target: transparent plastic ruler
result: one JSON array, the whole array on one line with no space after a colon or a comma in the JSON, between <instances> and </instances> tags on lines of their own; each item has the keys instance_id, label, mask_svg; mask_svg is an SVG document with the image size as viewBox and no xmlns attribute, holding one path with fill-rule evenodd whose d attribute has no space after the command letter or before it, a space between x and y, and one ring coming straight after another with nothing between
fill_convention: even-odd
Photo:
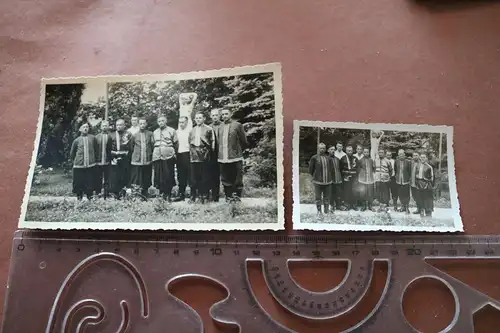
<instances>
[{"instance_id":1,"label":"transparent plastic ruler","mask_svg":"<svg viewBox=\"0 0 500 333\"><path fill-rule=\"evenodd\" d=\"M427 263L426 259L500 259L500 236L403 236L346 238L331 236L286 236L246 234L175 234L160 236L141 234L85 233L85 237L76 237L69 233L18 232L14 238L3 326L3 333L52 332L102 332L203 333L203 324L199 315L189 306L169 293L169 285L188 276L197 276L209 279L226 288L229 297L211 306L210 314L216 321L238 325L241 332L294 332L269 316L256 297L248 278L248 262L256 262L262 265L265 280L272 295L281 306L296 316L319 321L343 316L355 310L370 286L375 264L380 261L387 265L387 279L380 298L368 316L344 332L403 333L417 331L406 321L402 308L402 299L407 287L418 279L429 278L441 281L451 292L455 300L455 316L445 332L473 333L473 314L488 305L500 310L500 303ZM291 260L347 260L349 269L343 281L334 289L321 293L305 290L294 281L288 269Z\"/></svg>"}]
</instances>

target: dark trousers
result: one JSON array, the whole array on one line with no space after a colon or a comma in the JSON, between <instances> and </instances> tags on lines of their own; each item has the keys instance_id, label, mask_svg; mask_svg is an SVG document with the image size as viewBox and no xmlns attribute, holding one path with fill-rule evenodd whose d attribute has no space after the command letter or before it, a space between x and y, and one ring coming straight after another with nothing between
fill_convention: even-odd
<instances>
[{"instance_id":1,"label":"dark trousers","mask_svg":"<svg viewBox=\"0 0 500 333\"><path fill-rule=\"evenodd\" d=\"M223 185L226 198L229 198L233 196L233 194L240 198L242 194L243 184L242 178L243 174L243 164L241 160L236 162L228 163L220 163L221 180Z\"/></svg>"},{"instance_id":2,"label":"dark trousers","mask_svg":"<svg viewBox=\"0 0 500 333\"><path fill-rule=\"evenodd\" d=\"M190 170L191 166L190 157L190 153L188 152L177 153L177 181L179 189L179 196L184 197L187 185L191 185L190 180L191 171Z\"/></svg>"},{"instance_id":3,"label":"dark trousers","mask_svg":"<svg viewBox=\"0 0 500 333\"><path fill-rule=\"evenodd\" d=\"M391 181L390 179L389 185L390 199L394 200L393 201L393 204L396 205L398 197L397 190L397 186L398 186L396 182L395 177L391 177Z\"/></svg>"},{"instance_id":4,"label":"dark trousers","mask_svg":"<svg viewBox=\"0 0 500 333\"><path fill-rule=\"evenodd\" d=\"M95 177L96 181L95 188L96 193L101 193L102 190L103 192L104 198L106 199L109 193L109 185L110 169L110 165L99 165L95 167L96 169L96 173Z\"/></svg>"},{"instance_id":5,"label":"dark trousers","mask_svg":"<svg viewBox=\"0 0 500 333\"><path fill-rule=\"evenodd\" d=\"M417 196L420 202L420 209L421 213L423 211L427 214L431 214L433 210L433 192L432 188L428 188L430 189L417 189L418 193L418 195Z\"/></svg>"},{"instance_id":6,"label":"dark trousers","mask_svg":"<svg viewBox=\"0 0 500 333\"><path fill-rule=\"evenodd\" d=\"M373 201L374 195L374 184L370 184L358 183L359 188L360 200L366 204L371 205Z\"/></svg>"},{"instance_id":7,"label":"dark trousers","mask_svg":"<svg viewBox=\"0 0 500 333\"><path fill-rule=\"evenodd\" d=\"M89 167L87 168L73 168L73 193L76 194L78 200L82 200L84 193L89 200L92 196L93 192L95 188L95 167Z\"/></svg>"},{"instance_id":8,"label":"dark trousers","mask_svg":"<svg viewBox=\"0 0 500 333\"><path fill-rule=\"evenodd\" d=\"M151 185L152 169L152 165L132 165L130 174L131 176L130 180L130 184L140 187L141 191L141 195L146 197L148 193L148 190Z\"/></svg>"},{"instance_id":9,"label":"dark trousers","mask_svg":"<svg viewBox=\"0 0 500 333\"><path fill-rule=\"evenodd\" d=\"M191 199L195 200L198 196L204 199L207 197L208 193L210 175L209 172L209 162L206 161L202 162L191 162Z\"/></svg>"},{"instance_id":10,"label":"dark trousers","mask_svg":"<svg viewBox=\"0 0 500 333\"><path fill-rule=\"evenodd\" d=\"M110 188L110 192L114 194L118 198L121 196L124 189L129 183L129 169L128 159L124 158L118 160L116 165L110 165L109 184Z\"/></svg>"},{"instance_id":11,"label":"dark trousers","mask_svg":"<svg viewBox=\"0 0 500 333\"><path fill-rule=\"evenodd\" d=\"M169 197L171 194L172 189L174 185L174 157L166 160L157 160L153 162L154 176L154 185L159 191L161 195Z\"/></svg>"},{"instance_id":12,"label":"dark trousers","mask_svg":"<svg viewBox=\"0 0 500 333\"><path fill-rule=\"evenodd\" d=\"M406 207L409 205L410 197L410 186L409 184L403 185L396 184L397 186L396 185L395 197L393 198L395 206L397 203L398 198L403 206Z\"/></svg>"},{"instance_id":13,"label":"dark trousers","mask_svg":"<svg viewBox=\"0 0 500 333\"><path fill-rule=\"evenodd\" d=\"M220 172L220 168L219 164L216 159L209 162L210 183L210 187L211 197L213 201L218 201L220 196L220 185L221 181Z\"/></svg>"},{"instance_id":14,"label":"dark trousers","mask_svg":"<svg viewBox=\"0 0 500 333\"><path fill-rule=\"evenodd\" d=\"M314 185L315 195L315 202L317 206L321 206L321 204L327 205L330 203L331 193L331 184L324 185L322 184L312 184Z\"/></svg>"},{"instance_id":15,"label":"dark trousers","mask_svg":"<svg viewBox=\"0 0 500 333\"><path fill-rule=\"evenodd\" d=\"M376 197L379 202L380 203L386 205L389 203L389 195L390 197L389 188L389 182L376 182L375 185Z\"/></svg>"},{"instance_id":16,"label":"dark trousers","mask_svg":"<svg viewBox=\"0 0 500 333\"><path fill-rule=\"evenodd\" d=\"M342 190L343 185L344 184L341 183L337 184L332 184L330 185L330 189L329 202L332 208L332 210L335 209L340 209L341 204L341 200L343 191Z\"/></svg>"},{"instance_id":17,"label":"dark trousers","mask_svg":"<svg viewBox=\"0 0 500 333\"><path fill-rule=\"evenodd\" d=\"M357 197L356 199L355 190L355 182L352 178L348 180L344 180L342 188L343 196L345 204L349 207L352 207L356 205Z\"/></svg>"},{"instance_id":18,"label":"dark trousers","mask_svg":"<svg viewBox=\"0 0 500 333\"><path fill-rule=\"evenodd\" d=\"M413 199L414 200L417 207L417 211L420 211L422 207L421 206L421 202L419 198L419 193L416 187L412 186L411 187L411 195Z\"/></svg>"}]
</instances>

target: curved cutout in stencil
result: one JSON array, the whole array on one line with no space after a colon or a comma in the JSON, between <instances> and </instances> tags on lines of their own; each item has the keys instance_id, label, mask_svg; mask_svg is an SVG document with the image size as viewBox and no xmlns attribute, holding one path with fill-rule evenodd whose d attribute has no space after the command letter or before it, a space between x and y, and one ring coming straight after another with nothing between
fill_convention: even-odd
<instances>
[{"instance_id":1,"label":"curved cutout in stencil","mask_svg":"<svg viewBox=\"0 0 500 333\"><path fill-rule=\"evenodd\" d=\"M340 259L336 260L320 259L309 260L295 259L289 259L287 263L291 278L298 286L307 291L321 293L335 290L345 282L350 271L350 261Z\"/></svg>"},{"instance_id":2,"label":"curved cutout in stencil","mask_svg":"<svg viewBox=\"0 0 500 333\"><path fill-rule=\"evenodd\" d=\"M197 274L182 274L171 279L166 283L165 288L168 294L185 307L192 311L196 316L201 326L201 332L205 331L206 327L214 323L220 332L237 333L241 331L239 324L235 322L225 321L216 318L214 314L214 308L230 299L230 291L222 282L208 276ZM200 298L201 293L204 297Z\"/></svg>"},{"instance_id":3,"label":"curved cutout in stencil","mask_svg":"<svg viewBox=\"0 0 500 333\"><path fill-rule=\"evenodd\" d=\"M110 261L117 264L125 269L133 279L138 289L141 303L141 314L143 318L148 318L150 311L150 307L149 300L145 283L137 268L129 261L124 257L114 253L106 252L102 252L90 256L83 260L67 275L60 288L53 303L45 333L53 333L57 332L55 325L58 316L61 310L62 302L67 294L71 285L78 276L86 269L93 264L103 261ZM102 309L102 315L105 315L103 306L97 300L83 300L72 305L69 312L70 317L66 316L63 325L67 325L70 320L81 308L86 307L94 308L98 313L98 309ZM128 307L125 300L120 303L122 310L122 321L120 326L118 332L124 331L129 324L128 322L129 318ZM79 324L79 329L82 329L88 322L93 324L92 317L85 317Z\"/></svg>"}]
</instances>

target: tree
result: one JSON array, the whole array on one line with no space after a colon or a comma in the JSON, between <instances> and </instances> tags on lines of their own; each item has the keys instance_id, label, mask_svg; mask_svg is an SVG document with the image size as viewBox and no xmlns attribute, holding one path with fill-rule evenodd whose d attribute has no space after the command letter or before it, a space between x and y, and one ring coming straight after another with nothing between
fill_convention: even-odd
<instances>
[{"instance_id":1,"label":"tree","mask_svg":"<svg viewBox=\"0 0 500 333\"><path fill-rule=\"evenodd\" d=\"M60 166L65 164L69 156L69 151L71 143L73 139L72 123L79 109L84 88L84 84L59 84L55 85L46 85L44 112L42 130L37 158L37 162L45 167L54 166Z\"/></svg>"}]
</instances>

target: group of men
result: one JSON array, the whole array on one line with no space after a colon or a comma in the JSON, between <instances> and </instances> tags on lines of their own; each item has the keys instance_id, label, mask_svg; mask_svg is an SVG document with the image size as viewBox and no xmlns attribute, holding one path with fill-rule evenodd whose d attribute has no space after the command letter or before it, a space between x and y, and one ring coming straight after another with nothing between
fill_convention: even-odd
<instances>
[{"instance_id":1,"label":"group of men","mask_svg":"<svg viewBox=\"0 0 500 333\"><path fill-rule=\"evenodd\" d=\"M200 112L194 115L194 127L192 123L192 106L196 97L187 98L181 95L180 102L179 126L177 130L167 125L166 116L158 116L157 121L158 128L152 132L147 129L147 122L145 118L131 117L132 126L127 130L123 119L117 119L115 126L115 130L111 133L109 121L105 120L100 121L100 132L95 135L89 134L90 126L88 122L79 127L80 135L73 142L70 153L70 159L73 166L73 191L80 201L85 194L90 200L94 193L103 194L104 199L111 195L120 200L127 188L138 187L144 200L148 198L151 185L155 187L164 199L180 201L186 199L186 187L190 186L190 202L219 201L221 181L223 185L226 201L240 200L242 194L243 152L248 144L242 124L232 119L231 110L210 110L211 125L205 124L205 115ZM177 173L178 196L172 199L172 189L176 184L175 173Z\"/></svg>"},{"instance_id":2,"label":"group of men","mask_svg":"<svg viewBox=\"0 0 500 333\"><path fill-rule=\"evenodd\" d=\"M309 170L315 190L315 201L319 214L333 212L337 209L344 210L372 210L372 205L375 199L381 204L377 210L387 212L391 196L395 211L404 212L409 215L410 192L418 208L413 213L423 216L431 216L434 209L433 193L437 170L429 163L427 153L413 152L412 158L408 158L404 149L398 149L396 160L392 158L392 153L382 148L377 147L377 154L374 159L370 155L370 149L360 145L356 146L356 153L353 152L353 146L348 145L344 152L342 143L338 143L328 149L324 143L319 143L318 148L318 153L309 160ZM402 206L398 208L398 199Z\"/></svg>"}]
</instances>

